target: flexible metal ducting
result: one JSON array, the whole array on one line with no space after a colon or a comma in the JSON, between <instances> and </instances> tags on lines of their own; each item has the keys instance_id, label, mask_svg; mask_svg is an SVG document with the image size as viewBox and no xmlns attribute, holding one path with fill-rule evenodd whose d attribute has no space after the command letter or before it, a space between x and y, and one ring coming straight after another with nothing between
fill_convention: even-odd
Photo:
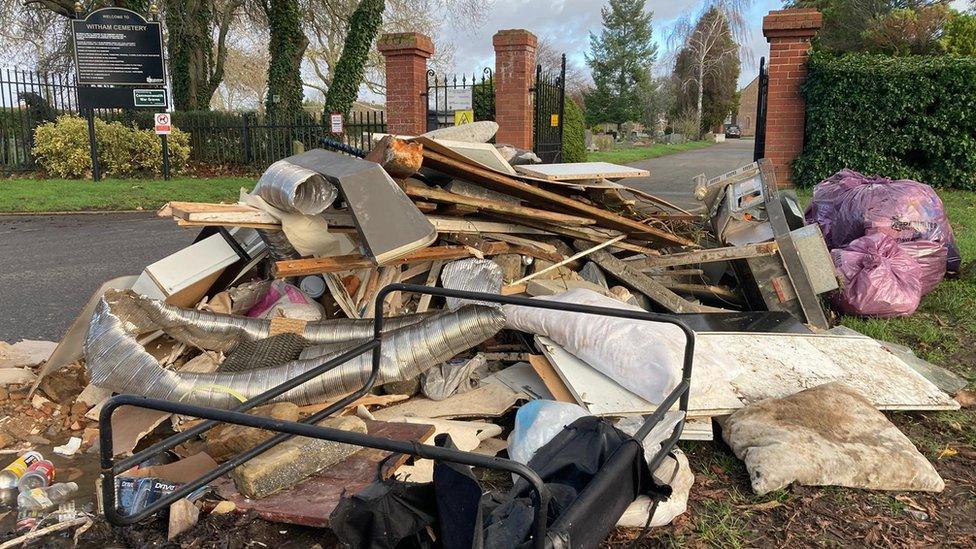
<instances>
[{"instance_id":1,"label":"flexible metal ducting","mask_svg":"<svg viewBox=\"0 0 976 549\"><path fill-rule=\"evenodd\" d=\"M125 331L132 334L139 334L161 330L180 342L201 349L228 352L241 340L260 340L269 336L271 320L182 308L139 295L130 290L107 292L104 297L114 315L118 317ZM373 335L373 319L331 319L308 322L300 335L313 344L330 344L371 339ZM417 323L434 315L426 313L393 317L384 322L384 332Z\"/></svg>"},{"instance_id":2,"label":"flexible metal ducting","mask_svg":"<svg viewBox=\"0 0 976 549\"><path fill-rule=\"evenodd\" d=\"M339 195L335 186L315 171L298 166L285 159L271 164L260 178L252 192L274 207L288 212L309 215L319 214L331 205Z\"/></svg>"},{"instance_id":3,"label":"flexible metal ducting","mask_svg":"<svg viewBox=\"0 0 976 549\"><path fill-rule=\"evenodd\" d=\"M274 230L258 229L257 232L269 250L268 254L272 260L277 261L296 259L303 257L292 245L283 231L279 230Z\"/></svg>"},{"instance_id":4,"label":"flexible metal ducting","mask_svg":"<svg viewBox=\"0 0 976 549\"><path fill-rule=\"evenodd\" d=\"M85 344L86 365L93 384L113 391L225 409L231 408L242 402L322 364L340 353L334 353L306 360L297 360L275 367L236 373L182 373L165 369L140 345L107 299L103 298L96 308ZM414 378L434 366L490 338L504 326L504 317L499 310L471 304L453 312L435 316L418 323L387 332L382 336L382 355L377 385ZM304 405L347 394L363 386L371 373L371 353L366 353L274 399ZM175 323L168 328L186 329L185 324ZM238 318L221 315L225 324ZM244 332L236 323L232 328Z\"/></svg>"}]
</instances>

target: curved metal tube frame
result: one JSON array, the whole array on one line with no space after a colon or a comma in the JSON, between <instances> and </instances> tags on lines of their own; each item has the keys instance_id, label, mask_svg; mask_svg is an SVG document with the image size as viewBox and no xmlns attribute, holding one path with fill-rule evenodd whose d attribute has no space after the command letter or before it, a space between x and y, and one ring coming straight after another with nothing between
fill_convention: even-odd
<instances>
[{"instance_id":1,"label":"curved metal tube frame","mask_svg":"<svg viewBox=\"0 0 976 549\"><path fill-rule=\"evenodd\" d=\"M222 410L130 395L118 395L106 402L99 416L101 485L105 516L110 523L118 526L134 524L157 512L292 436L306 436L431 459L505 471L515 474L527 481L536 494L539 503L534 510L533 543L535 547L546 547L546 520L551 494L539 476L527 466L511 460L412 442L394 440L314 425L369 392L376 380L379 371L383 315L374 318L374 338L353 348L331 360L245 402L233 410ZM116 507L115 477L147 459L193 438L216 426L218 421L274 431L278 434L235 457L135 514L122 516ZM669 323L678 326L686 336L681 382L646 420L634 436L634 440L643 440L653 427L677 401L681 411L687 411L695 341L694 332L675 315L662 314L594 306L406 284L390 284L381 289L376 295L376 310L381 311L384 298L392 292L408 292L572 312ZM282 421L244 413L366 352L372 352L372 373L362 388L301 422ZM118 408L125 405L158 410L208 420L180 433L174 435L122 460L114 461L112 441L112 415ZM676 443L683 427L682 419L650 463L652 471Z\"/></svg>"}]
</instances>

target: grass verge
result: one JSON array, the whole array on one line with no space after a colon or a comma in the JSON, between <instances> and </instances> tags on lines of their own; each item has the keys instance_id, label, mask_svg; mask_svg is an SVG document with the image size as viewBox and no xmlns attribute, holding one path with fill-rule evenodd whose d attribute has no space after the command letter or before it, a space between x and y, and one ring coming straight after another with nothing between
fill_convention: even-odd
<instances>
[{"instance_id":1,"label":"grass verge","mask_svg":"<svg viewBox=\"0 0 976 549\"><path fill-rule=\"evenodd\" d=\"M658 143L637 147L624 145L609 151L593 151L587 153L587 161L599 161L620 164L625 164L651 158L655 158L681 152L705 148L715 145L713 141L694 141L681 144L664 144Z\"/></svg>"},{"instance_id":2,"label":"grass verge","mask_svg":"<svg viewBox=\"0 0 976 549\"><path fill-rule=\"evenodd\" d=\"M204 178L178 178L170 180L107 179L99 182L72 180L42 179L14 179L0 181L0 213L11 213L156 209L169 201L194 201L205 202L236 201L240 187L253 188L254 178L241 177Z\"/></svg>"}]
</instances>

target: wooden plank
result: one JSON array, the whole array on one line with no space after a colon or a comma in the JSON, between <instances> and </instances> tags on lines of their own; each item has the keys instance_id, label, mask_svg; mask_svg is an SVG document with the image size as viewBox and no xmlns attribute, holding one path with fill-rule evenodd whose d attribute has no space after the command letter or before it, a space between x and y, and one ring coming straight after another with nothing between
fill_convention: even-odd
<instances>
[{"instance_id":1,"label":"wooden plank","mask_svg":"<svg viewBox=\"0 0 976 549\"><path fill-rule=\"evenodd\" d=\"M510 244L537 248L543 251L554 254L558 253L558 249L554 245L508 234L500 233L492 233L485 235L489 238Z\"/></svg>"},{"instance_id":2,"label":"wooden plank","mask_svg":"<svg viewBox=\"0 0 976 549\"><path fill-rule=\"evenodd\" d=\"M487 251L491 251L498 242L494 242L478 236L467 234L449 234L442 237L445 240L474 248L484 254ZM541 259L552 262L559 262L564 260L565 256L558 252L549 252L535 247L511 244L507 253L513 253ZM490 238L493 235L484 235Z\"/></svg>"},{"instance_id":3,"label":"wooden plank","mask_svg":"<svg viewBox=\"0 0 976 549\"><path fill-rule=\"evenodd\" d=\"M642 239L652 240L672 245L687 246L697 246L693 241L666 231L629 219L598 207L587 204L535 186L476 165L466 164L429 150L424 150L425 165L452 176L456 176L501 192L514 195L536 205L554 206L595 219L600 226L618 230Z\"/></svg>"},{"instance_id":4,"label":"wooden plank","mask_svg":"<svg viewBox=\"0 0 976 549\"><path fill-rule=\"evenodd\" d=\"M277 261L275 265L275 277L282 278L345 271L372 267L376 266L371 259L360 254L350 254L338 256ZM470 248L462 246L436 246L415 251L385 263L385 265L400 265L408 263L427 261L460 259L474 256ZM505 243L487 243L485 249L479 251L485 255L493 255L511 253L511 246Z\"/></svg>"},{"instance_id":5,"label":"wooden plank","mask_svg":"<svg viewBox=\"0 0 976 549\"><path fill-rule=\"evenodd\" d=\"M342 497L357 493L377 479L378 470L383 479L389 478L410 457L404 454L394 454L380 450L364 448L343 461L291 488L260 499L248 499L238 492L232 480L224 476L210 484L223 499L235 502L238 514L253 511L260 517L270 521L316 527L328 527L329 517ZM434 431L434 426L409 423L391 423L380 421L366 421L369 434L396 440L418 442L427 439Z\"/></svg>"},{"instance_id":6,"label":"wooden plank","mask_svg":"<svg viewBox=\"0 0 976 549\"><path fill-rule=\"evenodd\" d=\"M251 206L236 204L181 202L169 202L168 205L173 217L187 221L200 222L218 222L224 224L232 224L239 223L265 225L278 225L279 221L268 213Z\"/></svg>"},{"instance_id":7,"label":"wooden plank","mask_svg":"<svg viewBox=\"0 0 976 549\"><path fill-rule=\"evenodd\" d=\"M681 297L658 282L633 269L624 261L603 250L599 250L589 255L590 259L610 274L620 280L628 287L643 294L657 304L669 311L677 313L698 312L704 312L715 309L708 308L691 303ZM579 249L584 249L589 245L584 242L575 241L573 245Z\"/></svg>"},{"instance_id":8,"label":"wooden plank","mask_svg":"<svg viewBox=\"0 0 976 549\"><path fill-rule=\"evenodd\" d=\"M659 255L654 257L637 259L626 261L630 267L641 271L646 271L668 267L727 261L774 255L778 252L778 245L773 241L764 243L733 247L726 247Z\"/></svg>"},{"instance_id":9,"label":"wooden plank","mask_svg":"<svg viewBox=\"0 0 976 549\"><path fill-rule=\"evenodd\" d=\"M571 403L577 403L575 398L547 358L543 355L530 355L529 362L533 369L540 377L556 401Z\"/></svg>"},{"instance_id":10,"label":"wooden plank","mask_svg":"<svg viewBox=\"0 0 976 549\"><path fill-rule=\"evenodd\" d=\"M422 198L442 203L462 205L476 208L481 211L499 213L519 217L527 217L531 219L538 219L557 224L576 225L591 225L595 223L593 219L579 216L564 214L492 200L462 195L438 189L412 184L407 184L404 190L408 196Z\"/></svg>"},{"instance_id":11,"label":"wooden plank","mask_svg":"<svg viewBox=\"0 0 976 549\"><path fill-rule=\"evenodd\" d=\"M516 234L547 235L554 235L550 231L529 227L523 224L471 219L461 219L435 215L429 215L428 219L439 233L457 232L462 233L493 233Z\"/></svg>"},{"instance_id":12,"label":"wooden plank","mask_svg":"<svg viewBox=\"0 0 976 549\"><path fill-rule=\"evenodd\" d=\"M432 262L431 267L424 285L430 287L434 287L436 283L445 262L442 260L437 260ZM416 311L418 313L426 312L429 307L430 302L433 296L429 294L423 294L420 298Z\"/></svg>"},{"instance_id":13,"label":"wooden plank","mask_svg":"<svg viewBox=\"0 0 976 549\"><path fill-rule=\"evenodd\" d=\"M270 224L251 223L239 222L224 222L216 220L206 221L188 221L173 217L179 227L188 228L196 228L220 226L231 228L236 227L269 230L281 230L280 223ZM331 226L329 231L332 231Z\"/></svg>"},{"instance_id":14,"label":"wooden plank","mask_svg":"<svg viewBox=\"0 0 976 549\"><path fill-rule=\"evenodd\" d=\"M650 171L606 162L582 162L578 163L532 164L515 166L515 171L528 176L549 181L568 181L633 178L638 177L649 177Z\"/></svg>"},{"instance_id":15,"label":"wooden plank","mask_svg":"<svg viewBox=\"0 0 976 549\"><path fill-rule=\"evenodd\" d=\"M518 219L519 223L545 231L549 234L556 234L596 243L601 243L622 233L617 231L587 227L576 227L572 228L563 226L555 225L528 219ZM629 242L625 240L615 244L611 247L649 255L655 255L659 253L657 250ZM504 216L494 215L501 219L510 219Z\"/></svg>"},{"instance_id":16,"label":"wooden plank","mask_svg":"<svg viewBox=\"0 0 976 549\"><path fill-rule=\"evenodd\" d=\"M743 304L741 296L728 288L723 286L700 284L696 284L673 282L664 279L661 284L672 291L685 293L697 296L714 298L730 302L739 305Z\"/></svg>"}]
</instances>

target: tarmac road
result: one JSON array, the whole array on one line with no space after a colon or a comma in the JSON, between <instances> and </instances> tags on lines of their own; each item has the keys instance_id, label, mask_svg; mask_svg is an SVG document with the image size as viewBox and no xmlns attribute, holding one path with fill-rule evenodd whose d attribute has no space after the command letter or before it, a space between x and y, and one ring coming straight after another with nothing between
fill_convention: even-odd
<instances>
[{"instance_id":1,"label":"tarmac road","mask_svg":"<svg viewBox=\"0 0 976 549\"><path fill-rule=\"evenodd\" d=\"M21 339L41 339L58 341L90 296L105 280L123 275L138 274L145 266L190 244L197 233L196 229L178 229L171 220L158 218L151 212L137 213L27 216L0 216L0 341L16 342Z\"/></svg>"},{"instance_id":2,"label":"tarmac road","mask_svg":"<svg viewBox=\"0 0 976 549\"><path fill-rule=\"evenodd\" d=\"M702 209L702 205L692 197L693 187L692 179L703 172L709 179L753 162L754 139L731 139L714 146L637 162L629 165L651 171L648 178L628 179L620 182L655 195L690 211Z\"/></svg>"},{"instance_id":3,"label":"tarmac road","mask_svg":"<svg viewBox=\"0 0 976 549\"><path fill-rule=\"evenodd\" d=\"M14 342L23 339L59 340L89 297L105 280L119 276L139 273L145 266L190 244L196 234L195 230L177 228L171 220L158 218L152 212L139 213L23 216L0 216L0 341ZM626 182L684 206L697 206L691 195L691 178L703 172L712 177L751 162L753 140L731 140L712 147L639 162L634 165L651 171L651 177Z\"/></svg>"}]
</instances>

